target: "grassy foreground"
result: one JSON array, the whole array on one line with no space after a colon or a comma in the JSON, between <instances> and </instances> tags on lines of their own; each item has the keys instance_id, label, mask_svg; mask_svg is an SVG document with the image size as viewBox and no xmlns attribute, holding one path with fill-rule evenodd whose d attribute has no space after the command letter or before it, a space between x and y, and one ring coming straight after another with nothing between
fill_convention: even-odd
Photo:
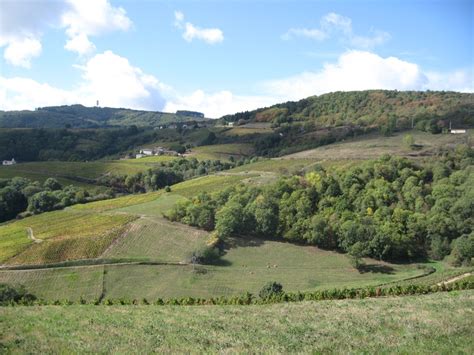
<instances>
[{"instance_id":1,"label":"grassy foreground","mask_svg":"<svg viewBox=\"0 0 474 355\"><path fill-rule=\"evenodd\" d=\"M257 306L59 306L5 307L0 309L0 352L27 352L33 349L39 353L90 352L112 353L143 352L279 352L368 352L372 353L389 352L412 353L471 353L474 346L472 331L474 324L474 290L407 297L294 303Z\"/></svg>"}]
</instances>

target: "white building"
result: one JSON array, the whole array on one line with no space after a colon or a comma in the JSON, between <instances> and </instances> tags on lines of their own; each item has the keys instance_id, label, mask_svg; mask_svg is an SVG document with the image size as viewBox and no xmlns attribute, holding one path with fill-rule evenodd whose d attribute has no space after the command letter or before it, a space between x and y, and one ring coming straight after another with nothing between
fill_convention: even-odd
<instances>
[{"instance_id":1,"label":"white building","mask_svg":"<svg viewBox=\"0 0 474 355\"><path fill-rule=\"evenodd\" d=\"M9 165L15 165L16 163L15 159L13 157L12 160L3 160L2 165L6 166Z\"/></svg>"},{"instance_id":2,"label":"white building","mask_svg":"<svg viewBox=\"0 0 474 355\"><path fill-rule=\"evenodd\" d=\"M455 134L465 134L466 132L466 130L464 129L452 129L451 128L450 133Z\"/></svg>"},{"instance_id":3,"label":"white building","mask_svg":"<svg viewBox=\"0 0 474 355\"><path fill-rule=\"evenodd\" d=\"M142 154L136 154L135 158L137 159L142 158L146 155Z\"/></svg>"},{"instance_id":4,"label":"white building","mask_svg":"<svg viewBox=\"0 0 474 355\"><path fill-rule=\"evenodd\" d=\"M144 155L150 156L154 155L154 151L151 149L144 149L139 152Z\"/></svg>"}]
</instances>

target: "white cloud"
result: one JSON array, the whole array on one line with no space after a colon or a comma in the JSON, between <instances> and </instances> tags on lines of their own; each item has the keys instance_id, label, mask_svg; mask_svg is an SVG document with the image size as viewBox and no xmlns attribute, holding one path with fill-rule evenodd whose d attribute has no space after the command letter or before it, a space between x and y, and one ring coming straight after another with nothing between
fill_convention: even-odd
<instances>
[{"instance_id":1,"label":"white cloud","mask_svg":"<svg viewBox=\"0 0 474 355\"><path fill-rule=\"evenodd\" d=\"M109 51L93 56L84 66L74 66L82 72L82 80L73 90L64 90L26 78L10 78L0 77L0 110L32 109L42 106L79 103L89 106L94 105L98 99L102 106L119 107L153 110L161 110L164 105L163 95L170 92L170 88L159 82L154 76L144 73L141 69L131 65L127 59Z\"/></svg>"},{"instance_id":2,"label":"white cloud","mask_svg":"<svg viewBox=\"0 0 474 355\"><path fill-rule=\"evenodd\" d=\"M187 42L191 42L195 39L201 40L209 44L214 44L222 42L224 39L224 35L222 30L218 28L201 28L196 26L189 22L184 23L184 14L180 11L175 11L175 26L179 29L184 30L182 36Z\"/></svg>"},{"instance_id":3,"label":"white cloud","mask_svg":"<svg viewBox=\"0 0 474 355\"><path fill-rule=\"evenodd\" d=\"M256 109L274 104L278 102L274 97L268 96L244 96L236 95L229 91L225 90L213 93L206 93L202 90L197 90L189 95L179 96L176 97L167 102L164 109L167 112L174 112L178 110L194 110L205 113L206 117L217 118L227 114L248 110Z\"/></svg>"},{"instance_id":4,"label":"white cloud","mask_svg":"<svg viewBox=\"0 0 474 355\"><path fill-rule=\"evenodd\" d=\"M83 55L93 51L95 47L89 39L89 36L96 36L108 32L119 30L126 31L131 27L132 21L127 17L126 12L122 7L115 7L110 4L108 0L66 0L71 6L70 10L62 14L61 19L62 26L66 28L66 33L69 39L65 46L66 49L77 52L78 54Z\"/></svg>"},{"instance_id":5,"label":"white cloud","mask_svg":"<svg viewBox=\"0 0 474 355\"><path fill-rule=\"evenodd\" d=\"M41 42L38 39L25 37L20 39L9 42L4 52L4 57L7 62L13 65L22 67L27 68L31 68L31 59L40 55L42 48Z\"/></svg>"},{"instance_id":6,"label":"white cloud","mask_svg":"<svg viewBox=\"0 0 474 355\"><path fill-rule=\"evenodd\" d=\"M426 73L417 64L405 61L395 57L382 57L371 52L351 50L341 55L336 63L325 64L322 70L313 72L306 72L287 78L269 81L263 84L263 90L284 100L296 100L313 95L317 95L330 92L375 89L420 90L435 89L462 91L473 91L472 75L465 71L459 71L455 76L451 73Z\"/></svg>"},{"instance_id":7,"label":"white cloud","mask_svg":"<svg viewBox=\"0 0 474 355\"><path fill-rule=\"evenodd\" d=\"M128 30L132 24L123 8L112 6L108 0L63 0L51 1L41 0L33 1L1 0L0 5L0 47L4 47L4 56L7 62L13 65L29 68L31 64L31 59L41 54L41 39L44 33L50 29L64 28L68 39L64 48L83 55L92 53L96 48L88 37L100 35L104 33L119 30Z\"/></svg>"},{"instance_id":8,"label":"white cloud","mask_svg":"<svg viewBox=\"0 0 474 355\"><path fill-rule=\"evenodd\" d=\"M354 47L367 49L383 44L391 38L389 33L377 30L372 30L372 35L368 36L361 36L354 33L352 26L352 20L349 18L336 13L327 13L320 21L320 27L311 29L305 28L292 28L282 35L282 39L287 40L298 37L303 37L319 41L322 41L335 36L339 37L343 43L348 44Z\"/></svg>"},{"instance_id":9,"label":"white cloud","mask_svg":"<svg viewBox=\"0 0 474 355\"><path fill-rule=\"evenodd\" d=\"M74 36L66 42L64 48L70 51L73 51L78 53L82 55L88 54L94 52L96 47L95 46L89 39L87 35L83 34L79 34Z\"/></svg>"}]
</instances>

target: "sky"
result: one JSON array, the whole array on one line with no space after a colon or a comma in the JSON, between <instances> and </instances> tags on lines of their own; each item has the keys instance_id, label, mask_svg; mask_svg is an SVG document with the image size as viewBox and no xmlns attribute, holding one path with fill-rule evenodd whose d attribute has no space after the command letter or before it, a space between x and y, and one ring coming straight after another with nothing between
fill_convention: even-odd
<instances>
[{"instance_id":1,"label":"sky","mask_svg":"<svg viewBox=\"0 0 474 355\"><path fill-rule=\"evenodd\" d=\"M474 2L469 0L385 0L307 1L289 0L190 0L186 1L146 0L0 0L0 110L19 110L56 105L75 104L108 106L171 112L184 109L204 112L207 117L217 118L223 115L330 92L373 89L474 91Z\"/></svg>"}]
</instances>

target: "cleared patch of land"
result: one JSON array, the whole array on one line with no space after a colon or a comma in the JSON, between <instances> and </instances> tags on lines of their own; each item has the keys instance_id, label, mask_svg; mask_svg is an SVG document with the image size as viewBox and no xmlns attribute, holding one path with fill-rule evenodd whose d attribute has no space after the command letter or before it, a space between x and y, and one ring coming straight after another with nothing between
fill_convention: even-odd
<instances>
[{"instance_id":1,"label":"cleared patch of land","mask_svg":"<svg viewBox=\"0 0 474 355\"><path fill-rule=\"evenodd\" d=\"M29 291L40 298L49 299L67 299L77 301L82 297L91 300L98 299L102 292L104 267L99 265L97 266L57 268L27 270L11 270L7 272L0 271L0 283L6 283L14 285L27 285Z\"/></svg>"},{"instance_id":2,"label":"cleared patch of land","mask_svg":"<svg viewBox=\"0 0 474 355\"><path fill-rule=\"evenodd\" d=\"M144 217L130 224L126 233L114 243L101 257L108 258L128 258L147 259L155 261L175 263L184 262L192 253L192 252L205 245L208 233L204 231L179 224L169 222L161 218L152 219Z\"/></svg>"},{"instance_id":3,"label":"cleared patch of land","mask_svg":"<svg viewBox=\"0 0 474 355\"><path fill-rule=\"evenodd\" d=\"M69 306L5 307L0 310L0 329L2 349L7 352L27 352L33 349L38 352L115 352L126 353L135 351L180 353L208 352L225 353L229 352L300 353L328 352L343 353L359 352L364 353L471 353L474 346L472 331L474 324L474 291L456 292L394 298L385 298L280 304L259 306Z\"/></svg>"},{"instance_id":4,"label":"cleared patch of land","mask_svg":"<svg viewBox=\"0 0 474 355\"><path fill-rule=\"evenodd\" d=\"M378 134L371 134L358 138L350 139L340 142L284 156L283 159L317 159L322 161L327 160L340 160L347 159L351 160L374 159L386 154L408 157L421 157L433 154L438 148L465 143L472 142L474 130L470 130L465 134L432 134L415 130L393 134L393 136L385 137ZM415 144L420 145L420 150L412 150L403 143L403 138L408 134L413 136Z\"/></svg>"},{"instance_id":5,"label":"cleared patch of land","mask_svg":"<svg viewBox=\"0 0 474 355\"><path fill-rule=\"evenodd\" d=\"M254 154L254 149L252 144L242 143L235 143L231 144L223 144L203 146L197 147L192 149L191 153L188 154L189 157L194 157L200 160L221 160L226 161L232 156L236 159L245 158L250 156Z\"/></svg>"}]
</instances>

